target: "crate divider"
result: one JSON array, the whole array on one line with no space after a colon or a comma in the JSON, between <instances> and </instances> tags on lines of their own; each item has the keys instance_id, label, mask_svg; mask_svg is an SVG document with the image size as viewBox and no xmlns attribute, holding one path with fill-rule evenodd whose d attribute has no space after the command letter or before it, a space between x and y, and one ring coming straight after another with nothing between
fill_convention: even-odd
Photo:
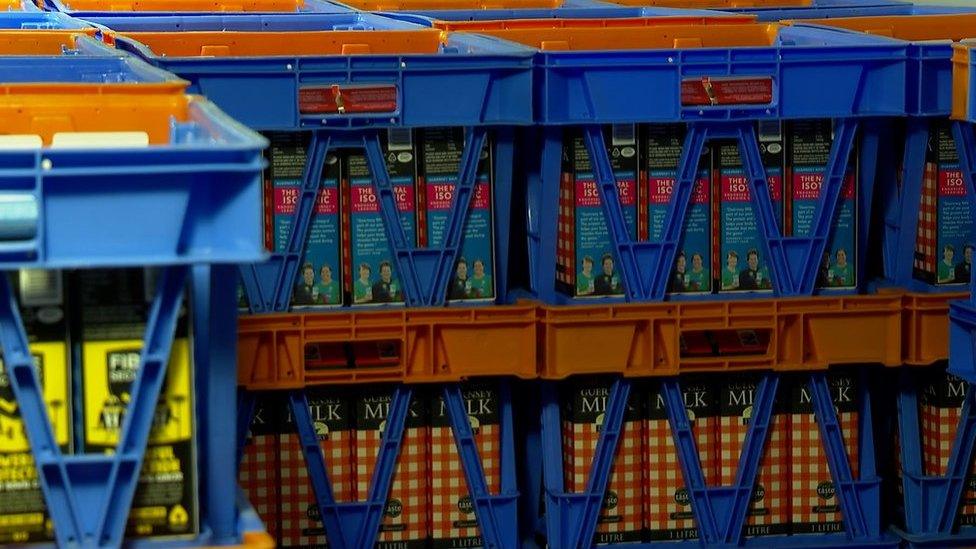
<instances>
[{"instance_id":1,"label":"crate divider","mask_svg":"<svg viewBox=\"0 0 976 549\"><path fill-rule=\"evenodd\" d=\"M371 547L375 544L400 451L413 390L410 384L397 384L392 397L376 465L372 473L367 500L354 502L336 502L327 470L310 414L304 389L287 390L289 409L294 418L310 480L322 522L331 546L340 549ZM503 380L498 383L501 439L500 458L500 489L498 494L490 493L460 387L457 383L442 384L442 396L485 547L512 549L519 547L519 534L517 523L519 493L517 487L511 385ZM238 464L243 457L246 436L256 408L254 392L243 390L238 396L237 451Z\"/></svg>"},{"instance_id":2,"label":"crate divider","mask_svg":"<svg viewBox=\"0 0 976 549\"><path fill-rule=\"evenodd\" d=\"M196 265L191 268L193 295L194 346L194 364L203 365L194 372L196 395L196 412L200 420L196 426L200 468L208 473L199 477L199 495L203 516L201 522L209 525L214 543L233 543L241 530L237 527L239 506L228 505L228 494L238 492L236 468L227 466L236 462L234 431L231 427L236 424L236 408L227 404L235 400L237 370L237 311L236 288L225 281L235 279L238 269L236 265Z\"/></svg>"},{"instance_id":3,"label":"crate divider","mask_svg":"<svg viewBox=\"0 0 976 549\"><path fill-rule=\"evenodd\" d=\"M962 378L971 383L976 383L976 277L972 277L969 286L970 294L967 300L950 302L949 372ZM963 180L966 189L970 211L976 211L976 139L973 122L953 120L952 125L953 136L956 143Z\"/></svg>"},{"instance_id":4,"label":"crate divider","mask_svg":"<svg viewBox=\"0 0 976 549\"><path fill-rule=\"evenodd\" d=\"M845 527L844 533L811 536L799 535L771 538L743 538L744 526L761 459L768 436L780 375L774 372L763 375L757 387L750 424L744 440L734 486L710 486L706 484L692 430L685 411L681 387L677 378L665 378L662 383L662 393L683 476L685 480L700 539L669 543L735 547L767 546L772 539L777 546L829 547L897 547L899 542L882 530L880 512L880 480L876 471L870 392L862 381L859 394L860 402L859 478L854 478L828 384L823 372L811 372L810 376L811 396L833 482L836 487ZM585 492L567 494L564 489L561 450L560 409L554 382L544 380L541 393L541 427L538 436L542 460L543 493L547 516L544 522L549 546L555 549L585 547L591 545L619 439L632 380L621 376L615 380L608 396L605 413ZM659 547L670 542L616 544L612 547L632 549ZM537 502L529 501L525 506L538 509ZM527 470L526 477L532 478L539 473Z\"/></svg>"},{"instance_id":5,"label":"crate divider","mask_svg":"<svg viewBox=\"0 0 976 549\"><path fill-rule=\"evenodd\" d=\"M810 236L783 236L776 218L751 121L695 122L689 124L682 150L675 186L663 224L664 232L660 241L636 241L628 237L614 176L600 125L583 125L585 143L593 165L604 216L621 270L625 291L624 300L629 302L658 301L674 297L665 295L676 252L680 242L692 190L698 177L698 159L706 143L718 139L733 139L737 141L753 198L752 206L757 218L766 254L770 259L775 295L780 298L814 294L818 267L829 237L855 137L862 124L858 118L836 119L835 139L832 144L821 193L815 212ZM547 303L564 302L572 298L562 297L548 273L554 273L557 244L558 210L543 205L557 203L559 185L542 183L541 192L531 189L528 200L536 202L533 209L541 215L527 217L530 257L535 259L536 297ZM562 128L544 129L541 180L558 181L562 142ZM874 172L870 170L870 179L861 182L863 211L868 211L874 183ZM878 134L872 130L863 136L871 150L876 150ZM534 178L537 186L541 178Z\"/></svg>"},{"instance_id":6,"label":"crate divider","mask_svg":"<svg viewBox=\"0 0 976 549\"><path fill-rule=\"evenodd\" d=\"M939 546L943 544L958 544L976 540L976 532L963 533L956 530L957 513L965 490L976 446L976 395L971 384L966 395L946 471L944 475L925 475L922 462L923 448L920 429L918 386L909 368L905 368L900 374L897 399L899 440L904 496L904 514L907 532L898 532L912 546Z\"/></svg>"},{"instance_id":7,"label":"crate divider","mask_svg":"<svg viewBox=\"0 0 976 549\"><path fill-rule=\"evenodd\" d=\"M146 326L144 350L140 354L140 365L134 381L131 400L121 428L118 451L111 455L63 455L55 440L41 389L16 301L6 276L0 276L0 347L3 351L10 384L19 405L27 436L33 451L40 483L53 523L58 545L64 547L116 547L121 545L129 509L134 496L157 402L165 376L188 273L187 266L163 268Z\"/></svg>"},{"instance_id":8,"label":"crate divider","mask_svg":"<svg viewBox=\"0 0 976 549\"><path fill-rule=\"evenodd\" d=\"M347 132L313 131L309 147L310 152L304 170L301 195L293 216L286 252L271 253L271 260L265 263L242 266L241 271L252 312L256 313L288 310L294 280L303 256L305 242L311 229L311 218L322 175L325 158L329 151L342 148L352 148L364 150L380 206L384 229L403 280L407 307L439 306L444 304L453 264L459 252L477 173L479 157L487 138L487 128L474 126L465 128L465 140L456 187L442 245L438 247L420 248L408 241L399 220L396 203L380 142L379 130L362 130ZM499 255L496 282L498 295L506 295L508 223L496 221L497 241L507 243ZM502 208L511 203L511 171L501 170L495 182L494 197L496 219L504 217ZM499 156L495 161L498 166L513 159L512 132L508 131L507 137L499 140Z\"/></svg>"}]
</instances>

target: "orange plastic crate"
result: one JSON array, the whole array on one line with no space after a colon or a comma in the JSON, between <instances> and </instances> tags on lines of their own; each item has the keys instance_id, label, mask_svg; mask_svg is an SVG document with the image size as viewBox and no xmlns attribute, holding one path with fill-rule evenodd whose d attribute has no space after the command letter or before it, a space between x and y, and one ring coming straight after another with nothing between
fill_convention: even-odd
<instances>
[{"instance_id":1,"label":"orange plastic crate","mask_svg":"<svg viewBox=\"0 0 976 549\"><path fill-rule=\"evenodd\" d=\"M0 133L39 135L43 143L50 144L54 135L59 132L113 132L136 131L147 133L150 144L169 144L172 120L187 121L189 117L189 107L195 96L182 94L185 82L152 84L0 84Z\"/></svg>"},{"instance_id":2,"label":"orange plastic crate","mask_svg":"<svg viewBox=\"0 0 976 549\"><path fill-rule=\"evenodd\" d=\"M814 5L812 0L779 0L775 1L765 0L608 0L615 4L627 6L655 7L699 9L709 9L748 8L758 7L767 8L806 7Z\"/></svg>"},{"instance_id":3,"label":"orange plastic crate","mask_svg":"<svg viewBox=\"0 0 976 549\"><path fill-rule=\"evenodd\" d=\"M254 390L297 388L320 384L398 381L414 382L459 381L474 376L512 376L529 379L537 376L536 338L537 334L536 308L533 304L471 308L417 309L242 316L239 321L238 340L239 384Z\"/></svg>"},{"instance_id":4,"label":"orange plastic crate","mask_svg":"<svg viewBox=\"0 0 976 549\"><path fill-rule=\"evenodd\" d=\"M600 306L540 307L540 373L542 377L557 379L580 373L618 373L627 376L664 376L696 372L759 370L791 371L820 369L839 364L870 363L898 366L902 364L902 295L888 295L671 303Z\"/></svg>"},{"instance_id":5,"label":"orange plastic crate","mask_svg":"<svg viewBox=\"0 0 976 549\"><path fill-rule=\"evenodd\" d=\"M434 27L449 31L487 33L492 31L538 29L585 29L592 28L651 27L673 25L704 25L754 22L755 15L721 15L717 17L682 16L588 19L519 19L472 21L447 21L437 20L433 22Z\"/></svg>"},{"instance_id":6,"label":"orange plastic crate","mask_svg":"<svg viewBox=\"0 0 976 549\"><path fill-rule=\"evenodd\" d=\"M76 44L80 37L94 37L99 30L95 28L87 29L76 29L46 30L8 30L0 31L0 56L43 56L62 55L64 48L73 49L77 48ZM124 55L120 51L118 55Z\"/></svg>"},{"instance_id":7,"label":"orange plastic crate","mask_svg":"<svg viewBox=\"0 0 976 549\"><path fill-rule=\"evenodd\" d=\"M305 4L304 0L148 0L69 0L66 4L71 11L96 11L133 12L296 12Z\"/></svg>"},{"instance_id":8,"label":"orange plastic crate","mask_svg":"<svg viewBox=\"0 0 976 549\"><path fill-rule=\"evenodd\" d=\"M138 41L148 47L155 55L170 57L221 57L325 55L437 53L444 37L443 31L435 29L405 30L343 31L313 31L281 33L271 32L227 32L195 31L175 33L163 32L145 32L115 33Z\"/></svg>"},{"instance_id":9,"label":"orange plastic crate","mask_svg":"<svg viewBox=\"0 0 976 549\"><path fill-rule=\"evenodd\" d=\"M972 60L972 48L976 46L976 40L964 40L953 45L952 63L953 67L953 78L952 110L951 117L957 120L973 120L976 116L976 108L972 105L970 88L971 84Z\"/></svg>"},{"instance_id":10,"label":"orange plastic crate","mask_svg":"<svg viewBox=\"0 0 976 549\"><path fill-rule=\"evenodd\" d=\"M887 366L928 365L948 357L948 301L966 297L965 293L913 294L891 291L876 295L615 305L551 306L528 304L495 307L306 313L241 316L239 330L239 384L254 390L290 389L322 384L346 384L380 382L446 382L486 376L559 379L578 374L620 374L630 377L651 377L703 372L764 370L781 371L810 371L846 364L877 363Z\"/></svg>"},{"instance_id":11,"label":"orange plastic crate","mask_svg":"<svg viewBox=\"0 0 976 549\"><path fill-rule=\"evenodd\" d=\"M775 24L741 22L735 19L717 18L707 20L705 25L691 23L654 26L629 26L614 28L613 32L607 32L603 27L569 27L563 28L548 26L480 29L476 32L516 42L545 51L626 50L688 48L770 46L775 42L780 26Z\"/></svg>"},{"instance_id":12,"label":"orange plastic crate","mask_svg":"<svg viewBox=\"0 0 976 549\"><path fill-rule=\"evenodd\" d=\"M948 358L949 318L949 300L968 299L969 293L917 294L904 294L903 315L904 321L903 325L904 363L910 365L926 366Z\"/></svg>"},{"instance_id":13,"label":"orange plastic crate","mask_svg":"<svg viewBox=\"0 0 976 549\"><path fill-rule=\"evenodd\" d=\"M951 40L956 41L976 37L976 14L959 13L948 15L928 15L849 17L817 19L806 19L795 23L824 25L909 41L940 40ZM795 22L783 22L790 25Z\"/></svg>"}]
</instances>

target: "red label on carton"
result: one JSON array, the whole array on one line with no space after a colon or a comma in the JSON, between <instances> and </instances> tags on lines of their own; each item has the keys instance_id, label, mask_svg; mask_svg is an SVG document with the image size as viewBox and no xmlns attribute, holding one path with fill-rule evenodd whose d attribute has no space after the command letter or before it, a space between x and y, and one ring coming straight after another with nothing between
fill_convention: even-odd
<instances>
[{"instance_id":1,"label":"red label on carton","mask_svg":"<svg viewBox=\"0 0 976 549\"><path fill-rule=\"evenodd\" d=\"M359 186L350 188L350 202L353 213L375 213L380 211L379 200L371 185ZM397 205L398 211L409 211L413 209L414 199L414 188L406 186L394 186L393 191Z\"/></svg>"},{"instance_id":2,"label":"red label on carton","mask_svg":"<svg viewBox=\"0 0 976 549\"><path fill-rule=\"evenodd\" d=\"M576 206L599 206L601 203L599 192L596 182L591 180L576 181ZM624 180L626 181L617 181L617 188L619 199L621 206L633 206L636 202L636 186L634 181Z\"/></svg>"},{"instance_id":3,"label":"red label on carton","mask_svg":"<svg viewBox=\"0 0 976 549\"><path fill-rule=\"evenodd\" d=\"M338 188L332 187L320 190L316 202L316 214L334 214L338 213L338 202L339 198L338 193Z\"/></svg>"},{"instance_id":4,"label":"red label on carton","mask_svg":"<svg viewBox=\"0 0 976 549\"><path fill-rule=\"evenodd\" d=\"M768 104L772 102L772 77L718 78L701 77L683 80L681 84L681 104L687 106L710 106L744 104Z\"/></svg>"},{"instance_id":5,"label":"red label on carton","mask_svg":"<svg viewBox=\"0 0 976 549\"><path fill-rule=\"evenodd\" d=\"M427 188L427 205L428 209L437 210L450 210L453 200L455 185L450 183L446 184L440 184L428 183Z\"/></svg>"},{"instance_id":6,"label":"red label on carton","mask_svg":"<svg viewBox=\"0 0 976 549\"><path fill-rule=\"evenodd\" d=\"M721 180L722 200L726 202L745 202L749 201L751 196L749 182L747 177L743 175L722 175Z\"/></svg>"},{"instance_id":7,"label":"red label on carton","mask_svg":"<svg viewBox=\"0 0 976 549\"><path fill-rule=\"evenodd\" d=\"M274 213L286 215L293 214L297 205L300 190L296 187L275 187L273 201Z\"/></svg>"},{"instance_id":8,"label":"red label on carton","mask_svg":"<svg viewBox=\"0 0 976 549\"><path fill-rule=\"evenodd\" d=\"M795 173L793 177L793 199L801 199L814 200L819 198L823 183L824 177L823 173ZM847 174L844 181L841 191L841 197L845 199L854 199L854 174Z\"/></svg>"},{"instance_id":9,"label":"red label on carton","mask_svg":"<svg viewBox=\"0 0 976 549\"><path fill-rule=\"evenodd\" d=\"M299 104L299 111L304 114L335 114L386 112L395 112L397 108L397 89L395 85L368 85L346 86L332 85L330 86L313 86L300 88L298 100Z\"/></svg>"},{"instance_id":10,"label":"red label on carton","mask_svg":"<svg viewBox=\"0 0 976 549\"><path fill-rule=\"evenodd\" d=\"M939 196L965 196L966 192L961 171L957 169L944 169L938 171Z\"/></svg>"}]
</instances>

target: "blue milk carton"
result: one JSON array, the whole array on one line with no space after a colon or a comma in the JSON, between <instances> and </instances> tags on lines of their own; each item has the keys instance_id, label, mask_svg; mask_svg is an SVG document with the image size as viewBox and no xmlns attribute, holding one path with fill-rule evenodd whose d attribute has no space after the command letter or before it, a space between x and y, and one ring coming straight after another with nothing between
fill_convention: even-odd
<instances>
[{"instance_id":1,"label":"blue milk carton","mask_svg":"<svg viewBox=\"0 0 976 549\"><path fill-rule=\"evenodd\" d=\"M340 165L337 155L329 153L326 157L320 186L305 242L303 258L299 266L290 304L295 308L318 307L334 307L342 305L341 260L341 244L339 196ZM270 133L269 168L266 184L270 189L270 217L268 225L271 229L269 247L276 252L286 251L300 194L307 160L308 134L295 132ZM241 295L241 305L246 307L246 296Z\"/></svg>"},{"instance_id":2,"label":"blue milk carton","mask_svg":"<svg viewBox=\"0 0 976 549\"><path fill-rule=\"evenodd\" d=\"M930 134L921 198L913 268L914 277L930 284L968 284L971 276L974 247L973 221L955 144L948 120L934 122Z\"/></svg>"},{"instance_id":3,"label":"blue milk carton","mask_svg":"<svg viewBox=\"0 0 976 549\"><path fill-rule=\"evenodd\" d=\"M616 259L594 175L583 137L577 132L568 132L564 141L562 174L560 186L557 245L557 283L563 291L575 297L619 295L624 293L623 282L615 264ZM636 126L627 124L613 126L604 130L612 170L615 175L621 208L631 238L637 239L638 213L638 188L639 155L636 140Z\"/></svg>"},{"instance_id":4,"label":"blue milk carton","mask_svg":"<svg viewBox=\"0 0 976 549\"><path fill-rule=\"evenodd\" d=\"M824 176L832 144L832 122L828 120L795 121L790 125L788 155L792 173L790 200L792 232L794 236L808 236L821 193ZM852 151L851 158L841 191L840 201L816 281L817 288L853 289L857 283L857 223L856 156Z\"/></svg>"},{"instance_id":5,"label":"blue milk carton","mask_svg":"<svg viewBox=\"0 0 976 549\"><path fill-rule=\"evenodd\" d=\"M491 300L495 299L494 270L494 241L492 204L493 182L491 143L487 140L480 154L475 186L467 217L463 226L460 253L456 260L447 293L447 299L452 301L467 300ZM429 247L442 247L445 232L452 210L454 191L459 175L464 145L464 134L462 128L431 128L423 130L423 181L424 189L421 195L424 202L425 244Z\"/></svg>"},{"instance_id":6,"label":"blue milk carton","mask_svg":"<svg viewBox=\"0 0 976 549\"><path fill-rule=\"evenodd\" d=\"M343 186L348 194L349 252L350 259L346 272L352 305L399 303L404 301L403 288L396 269L397 265L387 238L381 214L378 199L365 155L359 151L347 155L345 162L345 173L349 183ZM401 225L408 241L415 242L417 232L416 203L417 161L412 132L408 129L391 129L382 144L388 174L394 190Z\"/></svg>"},{"instance_id":7,"label":"blue milk carton","mask_svg":"<svg viewBox=\"0 0 976 549\"><path fill-rule=\"evenodd\" d=\"M681 240L667 291L674 293L710 293L712 288L711 244L712 240L711 167L711 150L706 147L700 159L698 176L687 211ZM648 240L655 241L660 239L664 228L664 219L670 204L683 145L685 126L676 125L651 125L646 128L644 154L646 170L646 181Z\"/></svg>"},{"instance_id":8,"label":"blue milk carton","mask_svg":"<svg viewBox=\"0 0 976 549\"><path fill-rule=\"evenodd\" d=\"M714 259L716 266L720 271L715 277L719 292L772 291L773 283L758 220L753 205L749 179L743 167L738 145L733 142L721 142L717 144L716 177L714 182L716 186L718 238L717 255ZM777 218L782 216L782 167L778 175L775 169L767 171L767 183Z\"/></svg>"}]
</instances>

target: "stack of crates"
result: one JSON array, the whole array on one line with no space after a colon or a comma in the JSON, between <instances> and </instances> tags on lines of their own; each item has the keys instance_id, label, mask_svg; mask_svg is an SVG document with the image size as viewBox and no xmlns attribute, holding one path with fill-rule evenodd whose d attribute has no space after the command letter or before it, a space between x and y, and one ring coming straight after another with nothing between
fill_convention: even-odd
<instances>
[{"instance_id":1,"label":"stack of crates","mask_svg":"<svg viewBox=\"0 0 976 549\"><path fill-rule=\"evenodd\" d=\"M197 193L221 220L261 212L264 233L245 222L177 232L169 251L130 249L106 236L86 248L86 266L108 264L103 254L143 264L221 264L192 270L201 512L214 542L227 542L241 532L227 498L235 470L273 539L282 546L381 547L629 547L679 542L732 546L943 545L971 540L968 486L976 436L968 382L976 382L976 304L962 300L971 277L974 154L969 28L976 28L967 11L884 0L806 0L777 3L649 0L497 0L460 4L438 0L248 1L220 5L172 0L109 2L51 0L17 28L77 27L64 44L82 62L124 64L119 80L147 95L199 93L270 142L260 183L257 144L222 163L199 154L197 172L170 170L194 181L217 175L239 193ZM885 517L881 463L893 452L875 437L896 441L902 518ZM17 259L21 263L76 267L44 255L75 238L44 226L46 245ZM70 542L72 517L55 516L59 491L44 484L50 469L37 460L58 540ZM110 479L138 467L146 433L111 465ZM186 268L165 268L158 295L176 304ZM119 542L125 520L105 518L93 534L103 546ZM237 360L238 416L228 411L230 364ZM230 126L222 122L172 134L191 141ZM184 323L164 303L152 310L181 335ZM897 427L875 408L887 400L898 404ZM133 205L123 217L141 227L151 220ZM237 309L237 357L229 348ZM50 449L49 440L31 438L32 448ZM54 121L34 122L42 134Z\"/></svg>"},{"instance_id":2,"label":"stack of crates","mask_svg":"<svg viewBox=\"0 0 976 549\"><path fill-rule=\"evenodd\" d=\"M271 140L264 207L271 261L242 267L242 305L252 313L241 318L241 381L245 388L239 433L242 479L282 547L329 543L332 547L424 546L428 541L508 547L517 544L514 432L509 381L488 379L431 391L409 385L375 385L379 382L451 381L502 374L535 377L536 312L533 306L485 307L505 301L514 151L514 127L531 123L531 103L511 100L531 97L531 50L478 35L456 35L364 13L263 16L257 31L252 16L193 17L193 32L184 32L185 21L168 17L97 17L115 46L188 79L191 90L202 93ZM326 385L371 383L345 391Z\"/></svg>"},{"instance_id":3,"label":"stack of crates","mask_svg":"<svg viewBox=\"0 0 976 549\"><path fill-rule=\"evenodd\" d=\"M186 93L186 82L95 40L97 29L62 15L32 12L0 14L0 68L2 72L0 162L4 214L0 285L0 346L4 356L2 381L4 482L2 543L54 542L63 547L116 547L133 538L149 545L240 545L266 548L271 542L253 511L235 496L233 437L226 428L234 424L234 411L218 403L232 401L235 393L235 307L233 291L220 282L239 262L264 259L259 216L251 205L260 199L264 138L233 121L203 97Z\"/></svg>"}]
</instances>

